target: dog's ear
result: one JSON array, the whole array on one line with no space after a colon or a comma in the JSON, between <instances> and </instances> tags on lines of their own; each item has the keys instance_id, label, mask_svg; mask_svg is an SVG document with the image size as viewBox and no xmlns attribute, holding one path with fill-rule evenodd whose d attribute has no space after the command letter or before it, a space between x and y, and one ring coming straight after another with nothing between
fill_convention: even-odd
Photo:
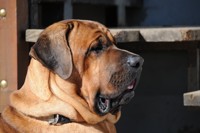
<instances>
[{"instance_id":1,"label":"dog's ear","mask_svg":"<svg viewBox=\"0 0 200 133\"><path fill-rule=\"evenodd\" d=\"M37 60L45 66L60 76L61 78L65 79L69 78L72 72L73 66L71 51L68 42L68 38L69 34L73 27L73 24L71 23L64 24L60 23L60 24L53 25L48 28L42 32L36 43L33 45L29 54L32 57Z\"/></svg>"}]
</instances>

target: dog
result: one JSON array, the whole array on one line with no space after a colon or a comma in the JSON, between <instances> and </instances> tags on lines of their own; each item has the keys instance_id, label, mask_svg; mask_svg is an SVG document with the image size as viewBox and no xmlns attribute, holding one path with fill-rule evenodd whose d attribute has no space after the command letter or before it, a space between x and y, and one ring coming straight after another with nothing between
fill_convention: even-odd
<instances>
[{"instance_id":1,"label":"dog","mask_svg":"<svg viewBox=\"0 0 200 133\"><path fill-rule=\"evenodd\" d=\"M53 24L45 29L40 35L36 43L31 47L30 54L31 58L24 84L21 88L10 95L10 105L3 110L0 119L0 133L85 133L115 133L116 129L114 124L118 121L121 115L121 107L129 102L133 98L135 88L137 85L141 74L143 62L144 61L142 57L136 54L117 48L115 40L108 28L97 22L85 20L64 20Z\"/></svg>"}]
</instances>

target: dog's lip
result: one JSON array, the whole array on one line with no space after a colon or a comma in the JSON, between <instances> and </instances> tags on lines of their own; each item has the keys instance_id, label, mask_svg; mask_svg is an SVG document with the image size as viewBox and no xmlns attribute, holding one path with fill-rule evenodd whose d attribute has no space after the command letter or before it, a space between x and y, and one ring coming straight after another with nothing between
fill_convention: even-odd
<instances>
[{"instance_id":1,"label":"dog's lip","mask_svg":"<svg viewBox=\"0 0 200 133\"><path fill-rule=\"evenodd\" d=\"M96 104L97 110L100 115L102 115L106 114L110 112L111 113L116 113L121 107L124 103L126 104L126 103L121 101L123 101L123 96L129 93L134 93L134 90L136 86L137 80L135 79L131 81L129 85L127 85L126 89L117 96L110 98L107 97L109 96L105 96L100 94L97 95Z\"/></svg>"},{"instance_id":2,"label":"dog's lip","mask_svg":"<svg viewBox=\"0 0 200 133\"><path fill-rule=\"evenodd\" d=\"M101 96L99 96L97 100L97 106L99 113L103 115L104 114L108 113L110 110L110 106L111 100L103 97Z\"/></svg>"},{"instance_id":3,"label":"dog's lip","mask_svg":"<svg viewBox=\"0 0 200 133\"><path fill-rule=\"evenodd\" d=\"M127 89L129 90L133 90L135 88L136 84L136 79L135 79L128 85Z\"/></svg>"}]
</instances>

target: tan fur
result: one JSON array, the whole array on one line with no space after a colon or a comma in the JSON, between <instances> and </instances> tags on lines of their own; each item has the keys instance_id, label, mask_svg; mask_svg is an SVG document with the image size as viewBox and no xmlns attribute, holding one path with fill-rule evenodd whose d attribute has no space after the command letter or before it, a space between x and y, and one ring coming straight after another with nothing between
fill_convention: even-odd
<instances>
[{"instance_id":1,"label":"tan fur","mask_svg":"<svg viewBox=\"0 0 200 133\"><path fill-rule=\"evenodd\" d=\"M30 55L34 55L30 62L24 84L20 89L11 94L10 99L10 105L2 113L0 119L0 133L72 133L115 133L116 131L114 124L119 120L121 113L120 111L114 115L109 113L103 116L97 115L93 109L94 103L94 98L99 88L101 82L98 80L107 80L109 75L107 74L103 75L99 73L103 67L97 64L103 64L98 60L94 60L92 56L85 61L84 57L80 54L84 54L92 42L96 38L101 34L105 34L113 44L114 40L108 29L99 24L99 23L83 21L75 21L70 21L54 24L45 30L40 36L46 35L51 42L61 44L62 47L67 47L66 43L69 42L73 58L74 68L69 70L68 76L67 74L62 77L69 77L69 73L72 73L69 79L63 79L45 66L39 58L35 54L33 50ZM51 116L55 114L59 114L69 118L73 122L57 126L51 125L46 121L42 121L40 118ZM73 23L74 27L69 36L67 42L65 35L67 30L71 28L70 25L67 25L68 22ZM85 70L83 68L83 64L84 60L86 65L91 61L90 67ZM105 90L105 93L109 93L115 91L114 88L108 87L108 90ZM96 73L102 76L95 78ZM51 46L63 50L52 44ZM106 86L107 82L101 85ZM57 35L53 33L59 31ZM69 56L69 51L65 54ZM102 33L98 32L102 30ZM113 45L112 48L116 48Z\"/></svg>"},{"instance_id":2,"label":"tan fur","mask_svg":"<svg viewBox=\"0 0 200 133\"><path fill-rule=\"evenodd\" d=\"M13 93L10 98L11 106L6 108L2 114L3 120L1 117L0 123L4 123L0 125L1 133L15 133L19 132L26 133L40 133L44 132L55 133L55 132L62 133L66 132L71 133L84 133L88 132L99 133L103 132L108 133L114 133L115 131L114 123L119 119L120 113L113 115L109 114L105 116L100 116L90 111L88 106L86 102L79 96L74 93L75 88L71 87L70 83L65 82L65 85L68 84L67 89L69 89L68 94L63 94L62 90L58 86L56 83L56 80L63 80L51 72L46 68L40 64L37 60L32 59L29 67L25 83L21 89ZM35 119L35 117L42 117L51 115L54 114L60 114L66 116L76 122L62 125L63 126L51 126L46 122ZM38 90L39 91L43 91L44 94L48 93L49 98L44 100L44 98L38 97L37 90L39 88L43 87L44 89ZM40 78L34 74L40 74ZM64 85L59 84L60 87ZM7 128L11 126L13 128Z\"/></svg>"}]
</instances>

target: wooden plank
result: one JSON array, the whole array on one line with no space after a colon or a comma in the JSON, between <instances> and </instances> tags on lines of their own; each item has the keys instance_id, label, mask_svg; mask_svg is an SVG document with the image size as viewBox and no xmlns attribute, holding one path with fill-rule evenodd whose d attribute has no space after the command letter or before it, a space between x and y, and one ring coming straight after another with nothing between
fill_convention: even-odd
<instances>
[{"instance_id":1,"label":"wooden plank","mask_svg":"<svg viewBox=\"0 0 200 133\"><path fill-rule=\"evenodd\" d=\"M184 41L199 41L200 39L200 27L181 27L179 28L149 28L141 29L140 32L141 35L146 42L167 42Z\"/></svg>"},{"instance_id":2,"label":"wooden plank","mask_svg":"<svg viewBox=\"0 0 200 133\"><path fill-rule=\"evenodd\" d=\"M38 38L38 37L43 30L41 29L30 29L26 30L26 37L25 37L27 42L36 42Z\"/></svg>"},{"instance_id":3,"label":"wooden plank","mask_svg":"<svg viewBox=\"0 0 200 133\"><path fill-rule=\"evenodd\" d=\"M1 9L2 8L6 9L6 14L5 18L0 19L0 81L2 80L6 80L8 84L9 85L5 88L2 89L9 90L13 90L17 89L17 17L17 0L0 0L1 5Z\"/></svg>"},{"instance_id":4,"label":"wooden plank","mask_svg":"<svg viewBox=\"0 0 200 133\"><path fill-rule=\"evenodd\" d=\"M0 19L0 83L3 79L7 82L7 86L4 87L0 86L0 113L4 107L9 104L9 100L8 99L11 92L17 89L21 86L24 81L29 60L28 54L29 50L29 46L25 43L24 33L28 26L28 1L26 0L0 0L1 6L0 8L2 8L6 9L6 14L5 18Z\"/></svg>"},{"instance_id":5,"label":"wooden plank","mask_svg":"<svg viewBox=\"0 0 200 133\"><path fill-rule=\"evenodd\" d=\"M0 114L2 112L5 107L9 105L9 95L14 91L12 90L2 90L0 93Z\"/></svg>"},{"instance_id":6,"label":"wooden plank","mask_svg":"<svg viewBox=\"0 0 200 133\"><path fill-rule=\"evenodd\" d=\"M117 41L120 42L132 42L136 41L155 42L173 42L192 41L200 41L200 27L175 27L177 28L171 27L173 28L126 28L110 29L112 34L115 36ZM40 29L28 29L26 32L26 41L29 42L35 42L37 39L42 30ZM122 39L125 38L127 39Z\"/></svg>"},{"instance_id":7,"label":"wooden plank","mask_svg":"<svg viewBox=\"0 0 200 133\"><path fill-rule=\"evenodd\" d=\"M0 85L0 112L2 112L3 108L10 103L7 98L8 96L9 98L9 92L13 91L17 89L17 75L18 77L17 68L17 18L16 20L17 12L17 0L0 0L0 8L4 8L6 10L6 14L5 18L0 18L0 83L3 79L4 80L7 82L7 86L1 87Z\"/></svg>"},{"instance_id":8,"label":"wooden plank","mask_svg":"<svg viewBox=\"0 0 200 133\"><path fill-rule=\"evenodd\" d=\"M184 93L183 97L184 99L184 106L200 106L200 90L196 91L190 92L187 93Z\"/></svg>"},{"instance_id":9,"label":"wooden plank","mask_svg":"<svg viewBox=\"0 0 200 133\"><path fill-rule=\"evenodd\" d=\"M139 32L137 31L133 31L129 30L131 31L116 30L112 29L114 30L111 29L111 33L113 34L116 39L116 41L121 43L122 42L131 42L138 41L139 39ZM37 39L39 35L43 30L39 29L29 29L27 30L26 31L26 41L29 42L36 42Z\"/></svg>"},{"instance_id":10,"label":"wooden plank","mask_svg":"<svg viewBox=\"0 0 200 133\"><path fill-rule=\"evenodd\" d=\"M110 30L112 34L115 38L118 43L131 42L139 41L139 31L135 31L134 29L134 31L132 30L128 31L124 30L118 30L112 29Z\"/></svg>"}]
</instances>

